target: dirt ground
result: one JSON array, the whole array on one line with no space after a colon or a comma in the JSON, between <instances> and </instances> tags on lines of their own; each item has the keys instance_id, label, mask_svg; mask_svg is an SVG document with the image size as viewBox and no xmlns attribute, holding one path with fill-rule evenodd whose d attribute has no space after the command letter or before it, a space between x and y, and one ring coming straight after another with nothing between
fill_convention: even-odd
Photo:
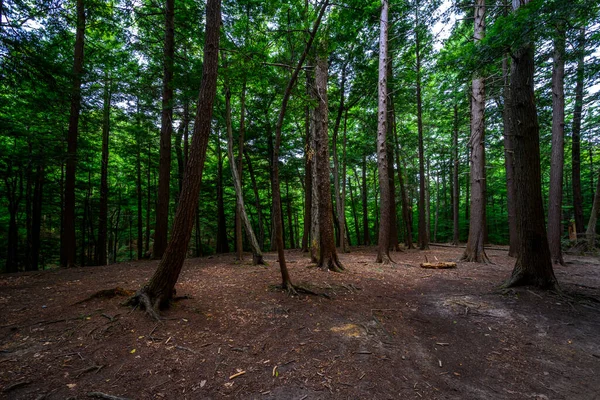
<instances>
[{"instance_id":1,"label":"dirt ground","mask_svg":"<svg viewBox=\"0 0 600 400\"><path fill-rule=\"evenodd\" d=\"M290 297L272 287L280 281L276 254L267 254L268 268L252 266L250 254L243 263L235 263L233 255L187 260L177 287L177 296L185 296L163 314L164 321L154 323L142 312L122 306L125 296L94 298L81 302L100 290L118 287L136 291L158 266L154 260L106 266L0 276L0 399L85 399L96 393L132 399L458 399L600 399L600 259L567 256L567 266L554 268L564 294L547 293L525 288L502 291L497 286L510 275L514 262L504 250L487 250L493 264L458 263L457 269L433 270L419 268L419 262L430 261L456 261L462 249L434 246L429 252L411 251L393 254L398 266L375 265L375 248L361 248L339 256L347 271L341 274L321 271L310 266L307 256L296 251L286 252L292 279L325 295Z\"/></svg>"}]
</instances>

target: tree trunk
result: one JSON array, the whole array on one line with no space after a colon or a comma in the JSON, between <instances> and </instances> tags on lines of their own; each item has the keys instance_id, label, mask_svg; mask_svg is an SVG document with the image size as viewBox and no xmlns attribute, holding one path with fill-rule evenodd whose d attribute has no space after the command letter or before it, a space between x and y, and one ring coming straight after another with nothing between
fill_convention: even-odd
<instances>
[{"instance_id":1,"label":"tree trunk","mask_svg":"<svg viewBox=\"0 0 600 400\"><path fill-rule=\"evenodd\" d=\"M142 148L140 127L138 123L138 129L136 141L137 141L136 164L136 186L137 208L137 258L138 260L143 258L143 246L144 242L143 237L143 194L142 179L141 156L141 152Z\"/></svg>"},{"instance_id":2,"label":"tree trunk","mask_svg":"<svg viewBox=\"0 0 600 400\"><path fill-rule=\"evenodd\" d=\"M391 262L389 253L390 245L390 230L391 226L390 203L390 184L388 176L389 172L387 144L388 106L388 91L387 87L388 69L388 18L389 0L382 0L382 4L380 21L379 58L378 101L377 155L379 179L379 185L381 202L380 207L380 219L378 239L378 250L376 262L387 264Z\"/></svg>"},{"instance_id":3,"label":"tree trunk","mask_svg":"<svg viewBox=\"0 0 600 400\"><path fill-rule=\"evenodd\" d=\"M43 195L43 189L45 178L45 174L44 167L40 160L36 168L32 205L31 239L31 262L30 269L33 271L40 269L40 256L41 242L40 238L41 234Z\"/></svg>"},{"instance_id":4,"label":"tree trunk","mask_svg":"<svg viewBox=\"0 0 600 400\"><path fill-rule=\"evenodd\" d=\"M514 133L510 132L510 112L509 108L510 104L510 89L509 85L510 81L509 64L509 59L507 54L503 60L502 64L504 85L503 90L503 100L504 104L503 111L503 126L505 161L506 180L507 190L507 207L509 234L509 251L508 255L515 258L517 254L518 244L517 225L515 205L516 193L516 188L514 182Z\"/></svg>"},{"instance_id":5,"label":"tree trunk","mask_svg":"<svg viewBox=\"0 0 600 400\"><path fill-rule=\"evenodd\" d=\"M160 139L158 201L156 211L156 217L153 252L153 259L161 259L167 246L168 236L168 231L170 192L171 144L173 108L173 82L174 60L175 45L174 44L174 4L175 0L165 0L165 38L163 50L163 73L162 96L161 128Z\"/></svg>"},{"instance_id":6,"label":"tree trunk","mask_svg":"<svg viewBox=\"0 0 600 400\"><path fill-rule=\"evenodd\" d=\"M580 139L582 116L583 104L585 57L585 30L583 27L579 33L576 50L578 58L577 63L576 77L575 100L572 127L572 175L573 203L575 222L577 233L582 233L584 229L583 200L581 189L581 148Z\"/></svg>"},{"instance_id":7,"label":"tree trunk","mask_svg":"<svg viewBox=\"0 0 600 400\"><path fill-rule=\"evenodd\" d=\"M84 0L77 0L76 4L77 20L75 45L74 46L74 60L69 123L67 138L67 151L64 195L63 220L61 236L61 266L69 268L75 266L76 246L75 213L76 209L75 204L75 190L77 155L78 128L79 116L81 105L81 79L83 71L84 54L85 20L85 11Z\"/></svg>"},{"instance_id":8,"label":"tree trunk","mask_svg":"<svg viewBox=\"0 0 600 400\"><path fill-rule=\"evenodd\" d=\"M17 216L22 196L22 187L23 182L22 171L15 172L12 167L12 161L7 161L7 171L4 180L8 202L9 220L7 247L7 252L5 270L8 273L18 272L18 245L19 241L18 234Z\"/></svg>"},{"instance_id":9,"label":"tree trunk","mask_svg":"<svg viewBox=\"0 0 600 400\"><path fill-rule=\"evenodd\" d=\"M146 213L146 220L145 243L145 256L148 257L150 256L150 224L151 202L151 165L150 142L148 145L148 154L147 173L146 177L147 183Z\"/></svg>"},{"instance_id":10,"label":"tree trunk","mask_svg":"<svg viewBox=\"0 0 600 400\"><path fill-rule=\"evenodd\" d=\"M394 142L396 126L395 121L395 112L392 87L391 83L393 71L392 64L392 57L388 57L386 69L387 81L387 115L386 138L387 164L387 170L389 185L389 213L390 217L389 221L390 225L389 230L389 249L395 251L401 251L399 244L397 212L396 195L396 189L394 175Z\"/></svg>"},{"instance_id":11,"label":"tree trunk","mask_svg":"<svg viewBox=\"0 0 600 400\"><path fill-rule=\"evenodd\" d=\"M512 52L513 61L511 69L510 88L510 105L509 132L514 133L514 150L515 184L519 189L516 193L517 228L519 240L518 256L511 276L505 284L506 287L521 285L533 285L543 288L556 289L558 284L553 271L545 226L543 203L542 199L539 136L539 128L534 93L534 50L532 42L526 40L522 46Z\"/></svg>"},{"instance_id":12,"label":"tree trunk","mask_svg":"<svg viewBox=\"0 0 600 400\"><path fill-rule=\"evenodd\" d=\"M321 203L318 178L318 160L316 130L317 120L317 110L313 109L311 112L310 129L311 135L310 142L311 140L310 150L312 155L311 184L312 191L311 212L310 253L311 261L316 264L319 262L320 254L320 224L319 211ZM311 94L311 98L315 101L318 100L313 96L316 92L314 89Z\"/></svg>"},{"instance_id":13,"label":"tree trunk","mask_svg":"<svg viewBox=\"0 0 600 400\"><path fill-rule=\"evenodd\" d=\"M186 168L180 201L175 216L171 238L164 255L157 269L147 285L141 288L130 303L143 305L151 316L158 318L158 309L162 306L167 306L169 301L173 297L174 288L184 263L197 209L198 199L211 125L217 80L219 37L221 18L220 8L221 4L220 0L208 0L206 7L206 28L205 32L203 74L194 126L194 131L189 159Z\"/></svg>"},{"instance_id":14,"label":"tree trunk","mask_svg":"<svg viewBox=\"0 0 600 400\"><path fill-rule=\"evenodd\" d=\"M459 189L460 191L459 182L459 169L458 146L459 123L458 116L458 106L455 102L454 107L454 121L452 145L453 165L452 174L453 172L452 197L453 223L453 235L452 244L458 247L460 234L459 225L459 208L460 198Z\"/></svg>"},{"instance_id":15,"label":"tree trunk","mask_svg":"<svg viewBox=\"0 0 600 400\"><path fill-rule=\"evenodd\" d=\"M239 164L236 166L233 150L233 138L231 116L231 112L230 99L231 95L229 90L227 87L225 91L226 109L226 120L228 139L228 144L227 148L236 196L236 201L240 216L240 222L243 224L246 231L246 235L250 242L253 255L253 265L264 264L263 256L259 245L247 215L244 203L243 192L239 174ZM238 252L238 259L241 260L241 256Z\"/></svg>"},{"instance_id":16,"label":"tree trunk","mask_svg":"<svg viewBox=\"0 0 600 400\"><path fill-rule=\"evenodd\" d=\"M486 185L485 158L485 79L477 74L472 80L471 115L470 160L470 181L471 190L469 234L466 247L461 259L468 262L487 263L489 260L484 250L486 221ZM476 0L475 7L474 38L476 46L485 36L485 0Z\"/></svg>"},{"instance_id":17,"label":"tree trunk","mask_svg":"<svg viewBox=\"0 0 600 400\"><path fill-rule=\"evenodd\" d=\"M237 258L241 261L243 257L242 217L242 213L245 213L243 202L242 181L243 174L242 173L245 126L245 107L246 85L246 81L244 80L242 89L240 111L240 128L238 140L238 149L237 170L240 187L240 193L242 196L242 202L237 201L236 204L235 227L235 242ZM253 259L256 259L256 255L253 248ZM233 153L229 155L233 160ZM250 227L248 219L248 225L246 228ZM262 263L262 254L261 256L261 265Z\"/></svg>"},{"instance_id":18,"label":"tree trunk","mask_svg":"<svg viewBox=\"0 0 600 400\"><path fill-rule=\"evenodd\" d=\"M290 249L295 249L296 247L294 235L294 227L292 215L292 202L291 197L289 193L289 183L286 178L286 203L288 223L288 231L289 235Z\"/></svg>"},{"instance_id":19,"label":"tree trunk","mask_svg":"<svg viewBox=\"0 0 600 400\"><path fill-rule=\"evenodd\" d=\"M279 179L279 153L281 141L281 132L288 103L291 93L308 52L311 47L322 18L329 1L325 0L322 4L317 18L310 33L309 39L301 56L290 78L284 94L275 129L275 144L273 150L272 173L273 224L274 230L274 234L282 278L282 289L291 292L295 291L288 272L285 260L283 236L283 225L281 213L281 199Z\"/></svg>"},{"instance_id":20,"label":"tree trunk","mask_svg":"<svg viewBox=\"0 0 600 400\"><path fill-rule=\"evenodd\" d=\"M595 251L596 233L597 218L600 211L600 176L597 181L597 185L596 189L592 208L586 231L586 239L589 252L590 251Z\"/></svg>"},{"instance_id":21,"label":"tree trunk","mask_svg":"<svg viewBox=\"0 0 600 400\"><path fill-rule=\"evenodd\" d=\"M302 252L308 252L309 250L310 235L312 216L312 175L313 155L311 151L311 133L310 108L307 104L305 108L305 178L305 183L304 187L305 191L304 214L304 225L301 249ZM309 97L311 92L310 83L310 73L306 70L306 80L307 90Z\"/></svg>"},{"instance_id":22,"label":"tree trunk","mask_svg":"<svg viewBox=\"0 0 600 400\"><path fill-rule=\"evenodd\" d=\"M350 196L351 206L354 222L355 231L356 239L356 243L359 247L361 244L361 239L359 223L356 207L355 198L353 188L352 181L349 177L348 183ZM356 169L354 169L355 177L356 182L358 187L360 184L356 173Z\"/></svg>"},{"instance_id":23,"label":"tree trunk","mask_svg":"<svg viewBox=\"0 0 600 400\"><path fill-rule=\"evenodd\" d=\"M105 76L103 113L102 136L101 171L100 194L100 204L98 220L98 236L96 250L96 265L107 265L107 232L108 204L108 172L109 150L110 117L111 99L112 95L110 86L111 82L107 75Z\"/></svg>"},{"instance_id":24,"label":"tree trunk","mask_svg":"<svg viewBox=\"0 0 600 400\"><path fill-rule=\"evenodd\" d=\"M217 253L229 253L227 230L226 223L226 218L224 208L224 199L223 176L223 161L221 151L220 135L217 131L217 140L216 144L217 158L217 189L216 187L217 195L217 227L216 250Z\"/></svg>"},{"instance_id":25,"label":"tree trunk","mask_svg":"<svg viewBox=\"0 0 600 400\"><path fill-rule=\"evenodd\" d=\"M566 39L564 26L560 23L557 27L556 36L554 40L554 47L552 81L552 149L550 179L548 215L548 239L552 261L557 264L564 265L561 247L562 225L563 170L564 166L564 137L565 115L564 80L564 63L565 45Z\"/></svg>"},{"instance_id":26,"label":"tree trunk","mask_svg":"<svg viewBox=\"0 0 600 400\"><path fill-rule=\"evenodd\" d=\"M334 186L335 192L335 197L337 220L339 235L339 246L342 252L348 252L348 247L345 231L346 224L343 198L341 193L339 160L337 147L338 135L345 104L345 89L347 61L343 65L340 86L340 101L333 131L332 141L333 163Z\"/></svg>"},{"instance_id":27,"label":"tree trunk","mask_svg":"<svg viewBox=\"0 0 600 400\"><path fill-rule=\"evenodd\" d=\"M363 245L368 246L371 244L370 239L369 229L368 222L368 215L367 192L367 167L366 156L367 155L363 154L362 167L362 202L363 224Z\"/></svg>"},{"instance_id":28,"label":"tree trunk","mask_svg":"<svg viewBox=\"0 0 600 400\"><path fill-rule=\"evenodd\" d=\"M250 157L247 152L248 151L244 151L248 169L250 176L254 194L255 206L257 212L257 216L259 231L258 242L260 250L264 247L265 233L264 229L262 212L262 208L260 204L260 199L257 184Z\"/></svg>"},{"instance_id":29,"label":"tree trunk","mask_svg":"<svg viewBox=\"0 0 600 400\"><path fill-rule=\"evenodd\" d=\"M429 249L429 238L427 234L426 211L426 202L425 197L426 191L425 162L423 136L422 107L421 80L421 68L420 45L420 39L418 31L418 26L420 22L417 3L416 10L415 40L416 42L416 88L417 112L418 142L419 162L419 201L418 206L419 210L418 231L418 242L421 250L425 250Z\"/></svg>"},{"instance_id":30,"label":"tree trunk","mask_svg":"<svg viewBox=\"0 0 600 400\"><path fill-rule=\"evenodd\" d=\"M315 76L315 97L318 102L315 121L315 142L317 181L317 186L319 193L319 204L318 211L320 246L320 256L317 266L322 269L340 272L344 269L338 258L335 242L333 226L333 214L331 196L329 155L328 124L328 99L327 95L328 65L326 55L322 54L317 57ZM340 228L340 240L342 244L345 232Z\"/></svg>"}]
</instances>

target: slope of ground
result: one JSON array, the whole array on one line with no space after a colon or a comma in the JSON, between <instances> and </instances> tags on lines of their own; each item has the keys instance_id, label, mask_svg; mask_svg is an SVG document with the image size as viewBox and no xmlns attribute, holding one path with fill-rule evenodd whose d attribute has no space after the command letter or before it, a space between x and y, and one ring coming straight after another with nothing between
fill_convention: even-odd
<instances>
[{"instance_id":1,"label":"slope of ground","mask_svg":"<svg viewBox=\"0 0 600 400\"><path fill-rule=\"evenodd\" d=\"M152 322L142 312L121 306L126 291L138 289L158 265L155 261L128 263L108 266L0 276L0 397L10 399L85 399L93 392L132 399L399 399L600 399L600 261L591 258L567 257L567 266L554 269L564 292L560 295L526 288L502 291L497 286L510 275L514 261L501 250L487 250L493 264L485 265L458 262L457 269L433 270L419 268L421 261L457 261L461 249L433 246L431 251L410 251L394 254L398 266L375 265L375 249L361 248L339 256L347 271L340 274L313 269L306 256L296 251L287 252L292 280L325 295L289 297L272 287L280 281L275 254L267 254L268 268L251 266L249 262L235 263L232 255L187 260L176 291L184 298L176 302L159 323ZM117 287L125 291L91 298L96 292Z\"/></svg>"}]
</instances>

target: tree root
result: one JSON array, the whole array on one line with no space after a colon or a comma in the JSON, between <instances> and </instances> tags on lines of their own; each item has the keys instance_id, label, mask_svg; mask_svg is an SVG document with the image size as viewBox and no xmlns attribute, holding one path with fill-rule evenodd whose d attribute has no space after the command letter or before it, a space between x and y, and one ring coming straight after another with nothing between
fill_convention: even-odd
<instances>
[{"instance_id":1,"label":"tree root","mask_svg":"<svg viewBox=\"0 0 600 400\"><path fill-rule=\"evenodd\" d=\"M561 294L561 290L558 283L555 279L547 279L540 277L535 276L531 274L527 273L521 269L515 269L512 274L510 278L499 287L502 289L504 289L521 286L534 286L540 289L545 290L550 290Z\"/></svg>"},{"instance_id":2,"label":"tree root","mask_svg":"<svg viewBox=\"0 0 600 400\"><path fill-rule=\"evenodd\" d=\"M92 397L104 399L109 400L129 400L128 398L120 397L107 394L99 392L91 392L87 393L87 397Z\"/></svg>"},{"instance_id":3,"label":"tree root","mask_svg":"<svg viewBox=\"0 0 600 400\"><path fill-rule=\"evenodd\" d=\"M163 302L161 297L156 298L153 302L150 295L147 292L145 287L137 292L123 304L127 306L135 307L139 306L146 311L146 314L151 318L156 321L160 321L161 319L159 312L162 301Z\"/></svg>"},{"instance_id":4,"label":"tree root","mask_svg":"<svg viewBox=\"0 0 600 400\"><path fill-rule=\"evenodd\" d=\"M73 304L76 305L81 304L94 299L101 299L99 298L110 299L119 296L130 297L135 293L131 290L127 290L120 287L114 287L116 288L102 290L98 291L86 298Z\"/></svg>"}]
</instances>

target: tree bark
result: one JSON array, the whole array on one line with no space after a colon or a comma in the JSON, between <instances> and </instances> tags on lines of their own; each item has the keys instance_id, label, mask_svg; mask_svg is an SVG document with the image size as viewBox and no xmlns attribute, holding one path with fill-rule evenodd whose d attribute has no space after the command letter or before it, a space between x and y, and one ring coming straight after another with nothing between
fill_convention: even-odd
<instances>
[{"instance_id":1,"label":"tree bark","mask_svg":"<svg viewBox=\"0 0 600 400\"><path fill-rule=\"evenodd\" d=\"M168 238L168 229L170 193L171 142L172 130L173 104L173 86L174 52L175 48L174 41L174 4L175 0L165 0L165 38L163 50L163 74L162 97L161 127L160 138L158 202L157 201L155 230L153 252L153 259L161 259L167 246Z\"/></svg>"},{"instance_id":2,"label":"tree bark","mask_svg":"<svg viewBox=\"0 0 600 400\"><path fill-rule=\"evenodd\" d=\"M75 266L76 246L75 213L76 209L75 204L75 190L77 155L78 127L79 117L81 105L81 85L83 69L84 55L85 27L86 20L84 0L77 0L76 5L77 20L75 44L74 47L74 60L69 123L67 138L67 151L64 195L63 220L61 236L61 266L69 268Z\"/></svg>"},{"instance_id":3,"label":"tree bark","mask_svg":"<svg viewBox=\"0 0 600 400\"><path fill-rule=\"evenodd\" d=\"M264 229L262 212L262 208L260 204L260 199L258 190L258 186L256 180L251 160L247 151L243 151L245 156L248 169L250 176L254 194L255 206L257 212L258 228L259 226L258 240L259 248L262 249L264 245L265 234Z\"/></svg>"},{"instance_id":4,"label":"tree bark","mask_svg":"<svg viewBox=\"0 0 600 400\"><path fill-rule=\"evenodd\" d=\"M339 160L337 147L338 135L345 104L345 90L346 76L347 60L343 65L340 86L340 99L333 131L332 142L333 164L333 169L335 196L336 210L338 223L339 239L339 246L342 252L348 252L348 247L347 238L345 232L346 223L343 197L341 193Z\"/></svg>"},{"instance_id":5,"label":"tree bark","mask_svg":"<svg viewBox=\"0 0 600 400\"><path fill-rule=\"evenodd\" d=\"M581 188L581 143L580 139L583 104L584 79L585 65L584 61L585 57L585 30L583 27L579 33L576 50L578 58L577 63L576 77L575 100L572 125L572 179L573 201L574 214L576 229L577 233L582 233L584 229L583 200Z\"/></svg>"},{"instance_id":6,"label":"tree bark","mask_svg":"<svg viewBox=\"0 0 600 400\"><path fill-rule=\"evenodd\" d=\"M98 219L99 223L98 228L98 236L96 248L96 265L107 265L107 232L108 204L108 173L109 151L110 117L111 99L112 95L110 85L111 85L110 78L105 75L104 96L102 134L101 172L100 193L100 205Z\"/></svg>"},{"instance_id":7,"label":"tree bark","mask_svg":"<svg viewBox=\"0 0 600 400\"><path fill-rule=\"evenodd\" d=\"M246 81L244 80L241 94L240 127L238 141L238 147L237 170L240 188L240 192L243 196L242 187L242 179L243 153L245 129L245 107L246 85ZM237 201L236 204L235 227L235 241L237 258L241 261L243 257L242 217L242 213L245 213L242 199L242 202ZM229 155L233 160L233 153ZM256 257L253 249L254 260ZM262 254L261 256L261 262L262 260Z\"/></svg>"},{"instance_id":8,"label":"tree bark","mask_svg":"<svg viewBox=\"0 0 600 400\"><path fill-rule=\"evenodd\" d=\"M317 110L312 108L310 116L310 151L312 155L311 184L312 193L311 194L312 199L311 204L311 229L310 236L311 240L310 247L310 252L311 262L316 264L319 262L321 241L320 238L320 224L319 211L321 202L318 177L318 161L316 129L317 121ZM313 89L310 97L316 102L317 98L313 95L317 92ZM311 87L314 88L314 81Z\"/></svg>"},{"instance_id":9,"label":"tree bark","mask_svg":"<svg viewBox=\"0 0 600 400\"><path fill-rule=\"evenodd\" d=\"M486 263L490 262L484 250L486 223L486 183L485 160L485 78L476 74L472 80L471 115L470 161L470 180L471 191L469 235L466 247L461 259L468 262ZM476 45L485 37L485 0L475 0L474 39Z\"/></svg>"},{"instance_id":10,"label":"tree bark","mask_svg":"<svg viewBox=\"0 0 600 400\"><path fill-rule=\"evenodd\" d=\"M217 227L216 250L217 253L228 253L229 251L227 231L226 222L226 218L224 208L224 198L223 175L223 162L221 150L220 135L217 134L216 148L217 154L217 221Z\"/></svg>"},{"instance_id":11,"label":"tree bark","mask_svg":"<svg viewBox=\"0 0 600 400\"><path fill-rule=\"evenodd\" d=\"M313 155L311 151L311 124L310 117L311 113L310 108L307 104L305 108L305 183L304 187L305 191L304 214L304 225L301 249L302 252L309 252L310 232L312 224L312 175ZM306 84L309 97L311 90L310 86L311 82L310 77L310 73L306 70Z\"/></svg>"},{"instance_id":12,"label":"tree bark","mask_svg":"<svg viewBox=\"0 0 600 400\"><path fill-rule=\"evenodd\" d=\"M393 57L389 57L386 68L387 82L387 115L386 138L387 164L389 187L389 213L390 217L389 222L390 225L389 230L389 249L395 251L401 251L399 244L397 212L396 195L396 188L394 176L394 143L396 127L395 118L395 113L393 93L391 82L393 75L393 69L392 67Z\"/></svg>"},{"instance_id":13,"label":"tree bark","mask_svg":"<svg viewBox=\"0 0 600 400\"><path fill-rule=\"evenodd\" d=\"M194 131L189 159L186 168L181 196L174 221L171 240L157 269L147 285L141 288L130 303L143 305L151 316L158 319L158 308L167 306L174 293L174 288L184 263L196 213L204 163L206 156L213 112L213 105L216 93L220 25L221 21L221 0L208 0L206 7L206 24L203 62L203 74L194 126Z\"/></svg>"},{"instance_id":14,"label":"tree bark","mask_svg":"<svg viewBox=\"0 0 600 400\"><path fill-rule=\"evenodd\" d=\"M565 115L564 78L564 73L565 63L564 59L566 38L564 25L560 24L557 27L556 36L554 40L554 47L552 81L552 147L548 215L548 239L552 261L554 263L564 265L561 247L562 225L563 170L564 168L564 137Z\"/></svg>"},{"instance_id":15,"label":"tree bark","mask_svg":"<svg viewBox=\"0 0 600 400\"><path fill-rule=\"evenodd\" d=\"M366 156L367 155L363 154L362 167L362 202L363 224L363 244L367 246L371 245L370 238L368 222L368 215L367 192L367 167Z\"/></svg>"},{"instance_id":16,"label":"tree bark","mask_svg":"<svg viewBox=\"0 0 600 400\"><path fill-rule=\"evenodd\" d=\"M37 165L36 169L32 203L31 241L31 263L30 267L33 272L40 268L40 256L41 242L40 238L41 234L42 214L43 196L43 188L45 180L45 169L40 159Z\"/></svg>"},{"instance_id":17,"label":"tree bark","mask_svg":"<svg viewBox=\"0 0 600 400\"><path fill-rule=\"evenodd\" d=\"M229 89L225 88L226 112L226 120L228 139L228 144L227 148L236 196L236 201L240 216L240 222L243 224L246 231L246 235L250 242L253 255L253 265L264 264L263 256L259 245L247 215L244 203L243 192L239 174L239 164L236 166L233 150L233 138L231 116L231 112L230 99L231 95ZM241 257L238 253L238 259L241 260Z\"/></svg>"},{"instance_id":18,"label":"tree bark","mask_svg":"<svg viewBox=\"0 0 600 400\"><path fill-rule=\"evenodd\" d=\"M378 165L380 197L380 219L378 241L378 250L376 262L387 264L392 261L389 254L390 242L391 215L390 214L390 187L388 175L389 171L387 146L388 102L387 80L388 76L388 24L389 0L382 0L382 4L380 21L379 58L378 101L377 155Z\"/></svg>"},{"instance_id":19,"label":"tree bark","mask_svg":"<svg viewBox=\"0 0 600 400\"><path fill-rule=\"evenodd\" d=\"M422 109L421 78L421 67L420 44L420 39L418 29L420 23L419 16L419 6L417 1L416 10L415 36L416 46L416 89L417 111L418 141L419 163L419 201L418 206L419 210L418 229L418 240L420 249L425 250L429 249L429 237L427 233L426 214L426 201L425 197L426 193L425 158L424 153L423 132Z\"/></svg>"},{"instance_id":20,"label":"tree bark","mask_svg":"<svg viewBox=\"0 0 600 400\"><path fill-rule=\"evenodd\" d=\"M356 242L359 247L361 244L361 237L358 217L357 213L356 208L355 198L353 188L352 181L349 177L348 183L350 196L351 206L354 222ZM357 174L356 175L356 170L354 170L356 183L358 187L360 185Z\"/></svg>"},{"instance_id":21,"label":"tree bark","mask_svg":"<svg viewBox=\"0 0 600 400\"><path fill-rule=\"evenodd\" d=\"M459 129L458 110L458 106L455 102L454 107L454 122L452 143L453 165L452 173L453 173L452 195L453 225L453 234L452 245L458 246L460 238L459 213L460 194L459 177L458 139Z\"/></svg>"},{"instance_id":22,"label":"tree bark","mask_svg":"<svg viewBox=\"0 0 600 400\"><path fill-rule=\"evenodd\" d=\"M511 276L504 286L532 285L546 289L557 289L558 285L553 270L546 232L541 187L541 177L539 135L539 127L534 92L534 50L532 42L526 40L522 46L512 51L513 62L511 67L510 90L510 105L509 132L514 133L514 148L515 186L519 188L516 198L517 228L519 241L519 249L517 259Z\"/></svg>"},{"instance_id":23,"label":"tree bark","mask_svg":"<svg viewBox=\"0 0 600 400\"><path fill-rule=\"evenodd\" d=\"M327 93L328 67L326 55L321 54L317 58L315 76L315 97L318 102L315 121L315 141L317 184L319 195L318 217L319 221L320 254L317 266L325 270L340 272L344 269L338 258L335 241L333 225L333 214L331 196L329 155L328 124L328 98ZM343 242L344 231L340 228L340 242Z\"/></svg>"}]
</instances>

